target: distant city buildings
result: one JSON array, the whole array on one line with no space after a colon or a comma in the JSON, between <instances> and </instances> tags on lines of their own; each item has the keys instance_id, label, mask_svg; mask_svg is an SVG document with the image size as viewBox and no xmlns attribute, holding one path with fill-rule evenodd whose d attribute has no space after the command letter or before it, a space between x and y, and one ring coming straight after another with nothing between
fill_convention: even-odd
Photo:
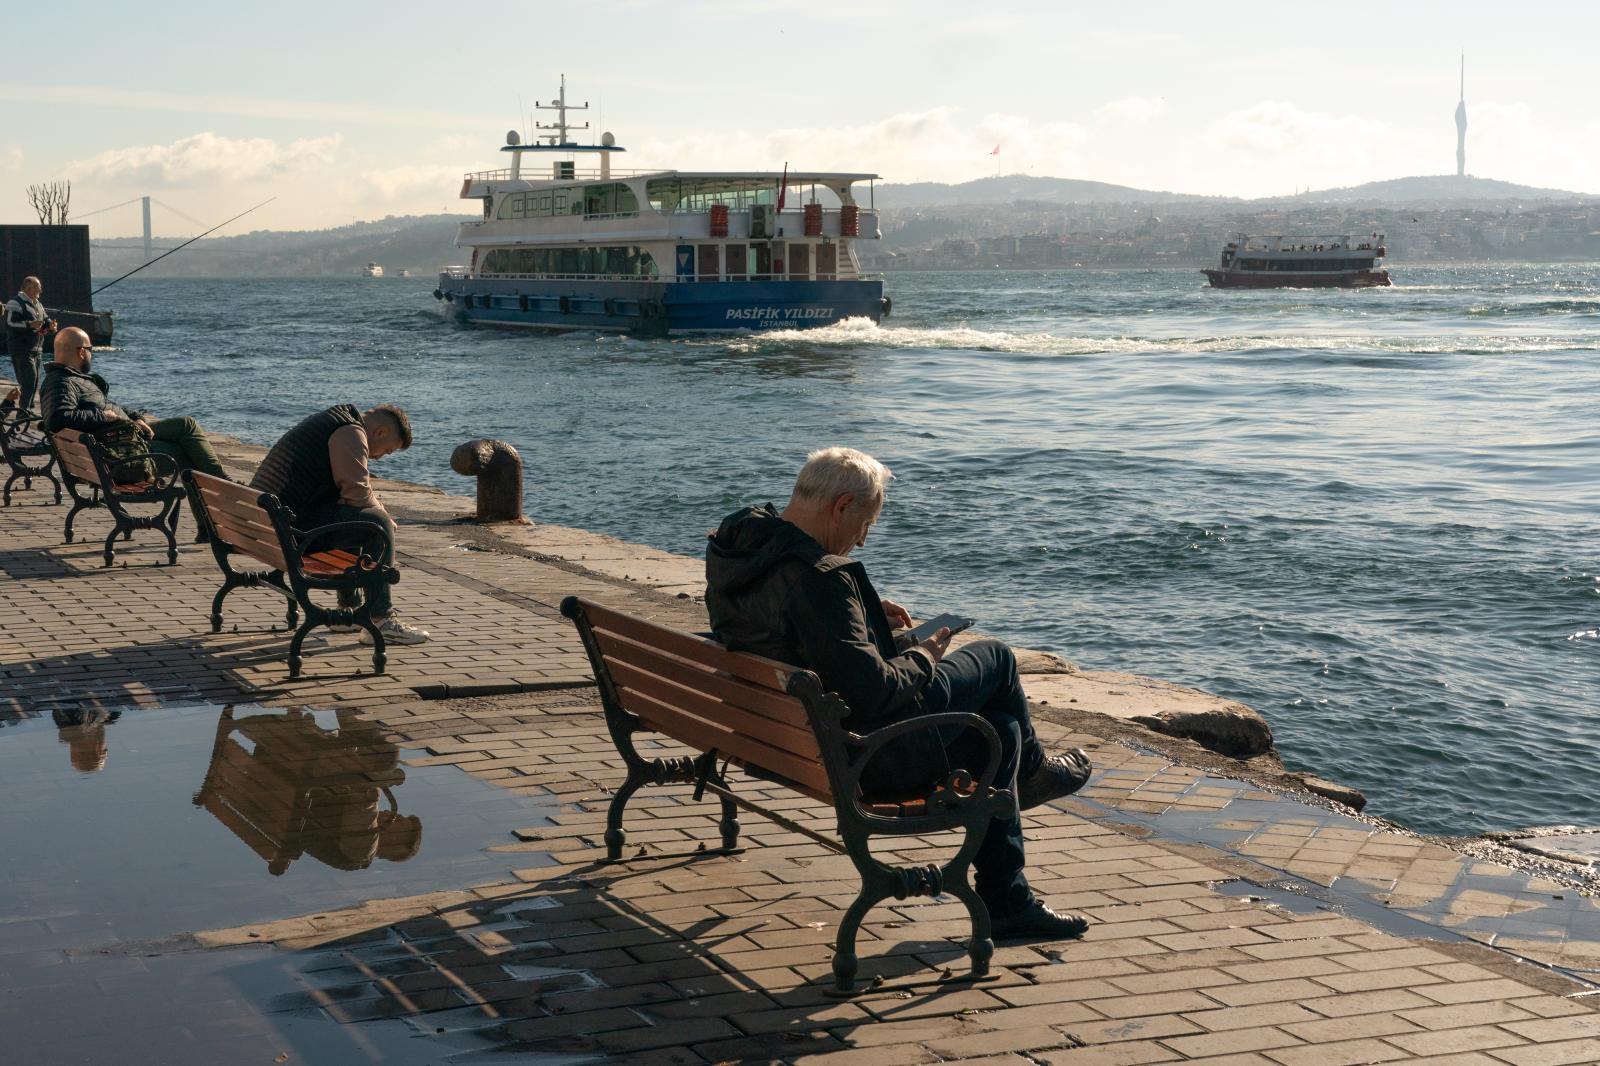
<instances>
[{"instance_id":1,"label":"distant city buildings","mask_svg":"<svg viewBox=\"0 0 1600 1066\"><path fill-rule=\"evenodd\" d=\"M1014 203L882 210L883 241L859 250L868 269L1040 269L1084 267L1211 266L1228 238L1239 232L1261 235L1296 233L1384 234L1391 262L1550 261L1600 259L1600 201L1496 202L1411 208L1331 204L1284 205L1091 203L1081 204Z\"/></svg>"}]
</instances>

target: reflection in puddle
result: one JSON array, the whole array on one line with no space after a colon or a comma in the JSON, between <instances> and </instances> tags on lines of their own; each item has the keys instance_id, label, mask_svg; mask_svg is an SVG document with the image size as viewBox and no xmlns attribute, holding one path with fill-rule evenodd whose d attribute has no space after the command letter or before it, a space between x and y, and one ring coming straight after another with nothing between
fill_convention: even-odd
<instances>
[{"instance_id":1,"label":"reflection in puddle","mask_svg":"<svg viewBox=\"0 0 1600 1066\"><path fill-rule=\"evenodd\" d=\"M418 854L423 828L419 817L399 814L394 792L405 780L396 743L384 739L380 728L346 710L337 711L337 729L323 729L314 716L300 709L238 717L231 706L220 717L212 758L203 785L193 799L267 862L269 873L281 876L297 858L308 854L336 870L362 870L378 859L401 863Z\"/></svg>"},{"instance_id":2,"label":"reflection in puddle","mask_svg":"<svg viewBox=\"0 0 1600 1066\"><path fill-rule=\"evenodd\" d=\"M86 946L152 939L316 913L375 900L509 879L511 869L550 861L533 853L488 853L487 847L508 842L511 828L539 823L559 806L554 799L518 796L449 766L401 766L404 753L378 727L347 712L203 706L124 710L71 709L10 721L0 740L0 951L59 951Z\"/></svg>"},{"instance_id":3,"label":"reflection in puddle","mask_svg":"<svg viewBox=\"0 0 1600 1066\"><path fill-rule=\"evenodd\" d=\"M107 761L108 751L105 736L105 727L121 718L121 711L109 711L99 708L58 708L51 713L58 728L58 741L68 745L71 765L81 773L94 773L103 769Z\"/></svg>"}]
</instances>

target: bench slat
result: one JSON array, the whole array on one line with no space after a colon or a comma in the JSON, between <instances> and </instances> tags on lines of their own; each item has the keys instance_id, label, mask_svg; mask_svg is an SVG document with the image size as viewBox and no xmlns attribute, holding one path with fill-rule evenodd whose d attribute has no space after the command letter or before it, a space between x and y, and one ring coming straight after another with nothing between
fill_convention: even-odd
<instances>
[{"instance_id":1,"label":"bench slat","mask_svg":"<svg viewBox=\"0 0 1600 1066\"><path fill-rule=\"evenodd\" d=\"M662 651L609 631L596 631L596 637L603 653L609 658L636 664L652 673L667 677L683 685L704 690L725 701L775 721L784 723L809 732L810 722L803 705L797 698L776 693L771 690Z\"/></svg>"},{"instance_id":2,"label":"bench slat","mask_svg":"<svg viewBox=\"0 0 1600 1066\"><path fill-rule=\"evenodd\" d=\"M351 552L340 550L329 550L302 556L302 569L304 573L322 576L328 576L342 574L357 563L358 556Z\"/></svg>"},{"instance_id":3,"label":"bench slat","mask_svg":"<svg viewBox=\"0 0 1600 1066\"><path fill-rule=\"evenodd\" d=\"M831 793L824 768L816 761L809 761L739 734L729 727L718 722L705 720L635 689L623 686L620 690L624 707L659 731L703 751L715 749L738 762L752 764L782 775L814 798L831 803Z\"/></svg>"},{"instance_id":4,"label":"bench slat","mask_svg":"<svg viewBox=\"0 0 1600 1066\"><path fill-rule=\"evenodd\" d=\"M92 485L100 484L99 473L86 446L78 439L78 435L73 431L63 431L55 435L57 452L63 466L74 478Z\"/></svg>"},{"instance_id":5,"label":"bench slat","mask_svg":"<svg viewBox=\"0 0 1600 1066\"><path fill-rule=\"evenodd\" d=\"M607 656L605 660L609 672L618 685L649 695L653 698L708 721L714 721L734 731L740 736L811 761L820 760L820 751L810 727L798 728L790 724L773 721L736 705L721 701L700 691L677 684L668 679Z\"/></svg>"},{"instance_id":6,"label":"bench slat","mask_svg":"<svg viewBox=\"0 0 1600 1066\"><path fill-rule=\"evenodd\" d=\"M233 526L213 521L214 529L222 541L238 552L251 557L277 570L288 571L287 561L275 535L263 536L261 532L251 527Z\"/></svg>"},{"instance_id":7,"label":"bench slat","mask_svg":"<svg viewBox=\"0 0 1600 1066\"><path fill-rule=\"evenodd\" d=\"M745 680L786 695L786 685L793 668L773 660L745 653L730 652L715 642L623 614L595 603L585 601L584 610L593 628L612 632L638 642L659 648L685 659L732 674Z\"/></svg>"}]
</instances>

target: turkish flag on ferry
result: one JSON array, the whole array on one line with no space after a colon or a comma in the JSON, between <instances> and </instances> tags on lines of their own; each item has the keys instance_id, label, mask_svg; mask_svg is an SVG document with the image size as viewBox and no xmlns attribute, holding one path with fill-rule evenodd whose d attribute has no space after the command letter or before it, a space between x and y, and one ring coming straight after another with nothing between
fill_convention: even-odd
<instances>
[{"instance_id":1,"label":"turkish flag on ferry","mask_svg":"<svg viewBox=\"0 0 1600 1066\"><path fill-rule=\"evenodd\" d=\"M997 144L993 150L988 154L993 155L998 155L1000 152L1000 145Z\"/></svg>"}]
</instances>

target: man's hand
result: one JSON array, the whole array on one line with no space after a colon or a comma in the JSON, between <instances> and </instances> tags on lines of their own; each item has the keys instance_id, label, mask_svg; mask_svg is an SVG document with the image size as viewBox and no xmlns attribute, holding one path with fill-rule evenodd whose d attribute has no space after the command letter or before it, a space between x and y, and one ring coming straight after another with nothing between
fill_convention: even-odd
<instances>
[{"instance_id":1,"label":"man's hand","mask_svg":"<svg viewBox=\"0 0 1600 1066\"><path fill-rule=\"evenodd\" d=\"M141 435L147 439L153 439L153 430L149 423L143 419L132 419L131 422Z\"/></svg>"},{"instance_id":2,"label":"man's hand","mask_svg":"<svg viewBox=\"0 0 1600 1066\"><path fill-rule=\"evenodd\" d=\"M911 628L913 624L911 617L905 608L891 600L883 599L880 603L884 609L890 624L898 628Z\"/></svg>"},{"instance_id":3,"label":"man's hand","mask_svg":"<svg viewBox=\"0 0 1600 1066\"><path fill-rule=\"evenodd\" d=\"M935 664L940 662L947 651L953 635L950 627L942 627L937 633L916 645L929 654Z\"/></svg>"}]
</instances>

